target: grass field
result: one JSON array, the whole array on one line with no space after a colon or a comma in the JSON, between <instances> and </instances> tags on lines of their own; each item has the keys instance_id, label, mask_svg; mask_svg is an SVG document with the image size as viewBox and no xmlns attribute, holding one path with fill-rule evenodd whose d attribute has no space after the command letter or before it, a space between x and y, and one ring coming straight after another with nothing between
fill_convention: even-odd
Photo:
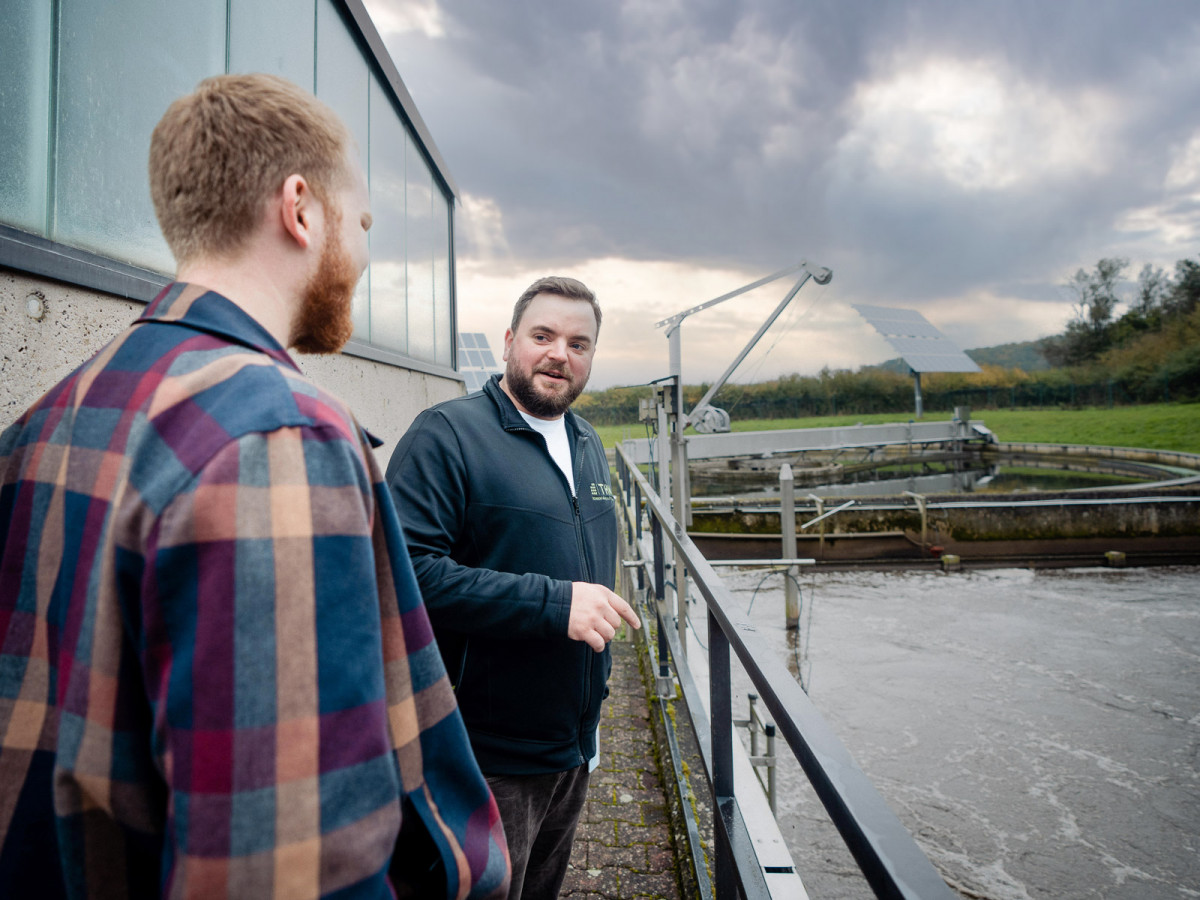
<instances>
[{"instance_id":1,"label":"grass field","mask_svg":"<svg viewBox=\"0 0 1200 900\"><path fill-rule=\"evenodd\" d=\"M1189 403L1072 410L1048 409L983 410L972 414L972 419L983 423L1002 441L1079 444L1131 447L1200 453L1200 403ZM911 417L901 414L877 414L788 419L733 421L733 431L743 431L808 428L910 421ZM643 425L598 427L606 447L626 437L643 437L646 433ZM951 419L951 413L928 413L924 421L944 421Z\"/></svg>"}]
</instances>

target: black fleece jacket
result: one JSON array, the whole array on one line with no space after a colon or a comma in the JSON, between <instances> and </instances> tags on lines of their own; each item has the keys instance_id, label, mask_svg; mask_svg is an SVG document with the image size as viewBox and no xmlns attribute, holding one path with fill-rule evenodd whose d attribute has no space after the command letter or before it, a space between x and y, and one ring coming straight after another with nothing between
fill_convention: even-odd
<instances>
[{"instance_id":1,"label":"black fleece jacket","mask_svg":"<svg viewBox=\"0 0 1200 900\"><path fill-rule=\"evenodd\" d=\"M587 581L614 588L616 565L616 520L608 466L599 437L589 424L567 411L576 497L546 448L545 440L525 422L494 376L480 392L436 405L420 414L394 450L386 475L433 628L481 769L488 774L534 774L562 771L586 762L596 752L595 735L611 663L608 648L601 653L566 637L573 581Z\"/></svg>"}]
</instances>

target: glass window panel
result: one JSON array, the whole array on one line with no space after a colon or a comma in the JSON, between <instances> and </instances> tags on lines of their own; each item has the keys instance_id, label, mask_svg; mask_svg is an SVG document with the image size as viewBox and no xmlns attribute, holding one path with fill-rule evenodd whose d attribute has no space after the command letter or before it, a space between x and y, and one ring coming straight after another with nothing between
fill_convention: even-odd
<instances>
[{"instance_id":1,"label":"glass window panel","mask_svg":"<svg viewBox=\"0 0 1200 900\"><path fill-rule=\"evenodd\" d=\"M368 160L369 112L371 79L367 61L333 0L318 0L316 7L316 95L338 113L354 137L359 161L370 178ZM370 265L357 286L352 306L355 339L372 342L371 323L371 269ZM375 226L368 237L373 258L375 251Z\"/></svg>"},{"instance_id":2,"label":"glass window panel","mask_svg":"<svg viewBox=\"0 0 1200 900\"><path fill-rule=\"evenodd\" d=\"M265 72L285 77L309 91L314 90L314 53L315 8L313 0L234 0L230 5L229 40L229 71L238 73Z\"/></svg>"},{"instance_id":3,"label":"glass window panel","mask_svg":"<svg viewBox=\"0 0 1200 900\"><path fill-rule=\"evenodd\" d=\"M410 357L434 363L436 340L434 306L434 204L435 194L432 176L428 167L410 136L406 136L407 160L405 189L406 207L408 329L408 350Z\"/></svg>"},{"instance_id":4,"label":"glass window panel","mask_svg":"<svg viewBox=\"0 0 1200 900\"><path fill-rule=\"evenodd\" d=\"M435 188L433 198L433 302L435 349L434 362L450 367L453 363L452 344L453 315L450 244L450 203L440 189Z\"/></svg>"},{"instance_id":5,"label":"glass window panel","mask_svg":"<svg viewBox=\"0 0 1200 900\"><path fill-rule=\"evenodd\" d=\"M372 80L365 56L332 0L319 0L317 7L316 95L337 112L354 136L360 163L367 168L371 84Z\"/></svg>"},{"instance_id":6,"label":"glass window panel","mask_svg":"<svg viewBox=\"0 0 1200 900\"><path fill-rule=\"evenodd\" d=\"M408 354L408 288L406 266L406 193L405 164L408 135L390 100L376 79L372 77L369 90L370 128L369 146L371 206L374 222L371 232L371 344Z\"/></svg>"},{"instance_id":7,"label":"glass window panel","mask_svg":"<svg viewBox=\"0 0 1200 900\"><path fill-rule=\"evenodd\" d=\"M6 3L0 19L0 161L0 221L44 235L46 227L48 161L49 157L49 118L51 39L51 3Z\"/></svg>"},{"instance_id":8,"label":"glass window panel","mask_svg":"<svg viewBox=\"0 0 1200 900\"><path fill-rule=\"evenodd\" d=\"M150 133L171 101L191 91L203 77L225 71L226 0L196 0L187 4L165 4L158 0L126 0L120 4L101 4L84 0L62 0L60 8L60 50L54 220L53 239L163 272L174 271L174 262L160 233L149 196L146 165Z\"/></svg>"}]
</instances>

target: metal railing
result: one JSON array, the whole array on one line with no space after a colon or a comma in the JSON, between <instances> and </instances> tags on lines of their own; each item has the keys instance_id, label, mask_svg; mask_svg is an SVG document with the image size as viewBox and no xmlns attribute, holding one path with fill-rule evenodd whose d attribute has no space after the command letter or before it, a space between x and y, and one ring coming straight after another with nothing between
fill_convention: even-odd
<instances>
[{"instance_id":1,"label":"metal railing","mask_svg":"<svg viewBox=\"0 0 1200 900\"><path fill-rule=\"evenodd\" d=\"M946 883L844 747L780 659L737 606L732 595L620 445L616 457L621 497L629 513L630 543L640 549L643 543L642 511L644 505L650 529L651 558L632 563L651 572L657 618L658 682L674 691L666 661L670 659L691 718L712 795L714 827L713 891L718 900L769 898L766 876L746 827L734 788L731 650L738 657L781 736L794 755L874 893L881 898L954 898ZM708 620L709 698L707 718L687 662L678 622L667 621L664 600L670 549L687 571L677 573L676 583L689 579L706 603ZM705 872L697 871L697 879L705 881Z\"/></svg>"},{"instance_id":2,"label":"metal railing","mask_svg":"<svg viewBox=\"0 0 1200 900\"><path fill-rule=\"evenodd\" d=\"M776 731L774 724L763 720L756 707L757 697L756 693L748 693L748 715L746 719L734 719L733 725L747 729L750 742L750 763L755 769L761 785L766 793L772 814L777 812L775 737ZM761 732L765 737L765 751L760 756L758 746L758 737ZM768 771L765 780L756 770L764 768Z\"/></svg>"}]
</instances>

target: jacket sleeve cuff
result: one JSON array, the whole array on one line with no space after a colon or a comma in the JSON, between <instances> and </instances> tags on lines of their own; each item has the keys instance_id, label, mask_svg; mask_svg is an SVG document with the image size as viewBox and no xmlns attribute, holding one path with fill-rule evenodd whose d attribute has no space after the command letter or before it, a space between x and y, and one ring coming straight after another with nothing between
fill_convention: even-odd
<instances>
[{"instance_id":1,"label":"jacket sleeve cuff","mask_svg":"<svg viewBox=\"0 0 1200 900\"><path fill-rule=\"evenodd\" d=\"M551 589L551 601L553 613L553 634L565 637L568 633L569 620L573 587L571 581L553 581Z\"/></svg>"}]
</instances>

